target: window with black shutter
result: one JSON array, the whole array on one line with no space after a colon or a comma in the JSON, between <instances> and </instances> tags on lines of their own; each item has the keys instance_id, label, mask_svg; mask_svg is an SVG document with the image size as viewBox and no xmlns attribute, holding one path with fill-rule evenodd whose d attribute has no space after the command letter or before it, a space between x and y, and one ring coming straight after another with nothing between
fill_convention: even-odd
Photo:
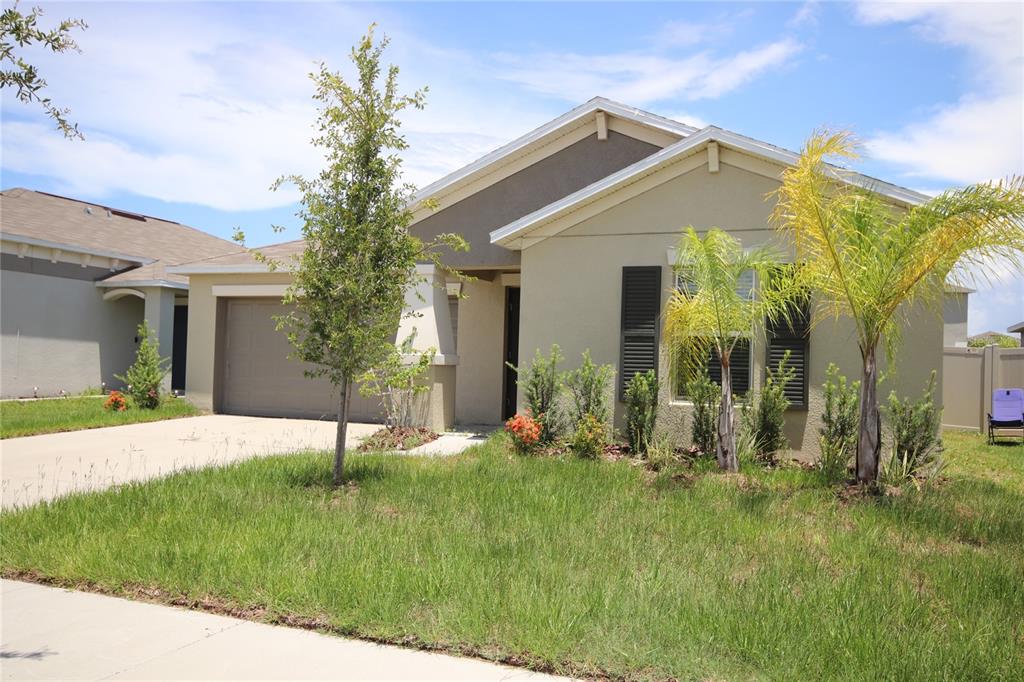
<instances>
[{"instance_id":1,"label":"window with black shutter","mask_svg":"<svg viewBox=\"0 0 1024 682\"><path fill-rule=\"evenodd\" d=\"M741 396L750 389L752 372L750 338L744 338L737 341L730 355L730 372L733 394ZM743 298L751 298L755 284L754 270L746 270L737 279L737 292ZM716 352L712 348L709 352L707 363L709 378L717 385L721 386L721 364ZM676 288L691 295L696 293L697 288L684 267L676 272ZM682 397L686 395L684 381L681 377L676 389L676 395Z\"/></svg>"},{"instance_id":2,"label":"window with black shutter","mask_svg":"<svg viewBox=\"0 0 1024 682\"><path fill-rule=\"evenodd\" d=\"M657 321L661 311L661 266L628 266L622 268L621 350L619 373L619 396L624 395L625 389L635 374L653 369L657 373L658 345Z\"/></svg>"},{"instance_id":3,"label":"window with black shutter","mask_svg":"<svg viewBox=\"0 0 1024 682\"><path fill-rule=\"evenodd\" d=\"M734 395L742 396L750 389L751 369L751 363L750 340L745 338L737 341L730 354L730 371L732 391ZM710 379L717 385L721 385L722 370L721 363L716 352L712 349L708 362L708 371Z\"/></svg>"},{"instance_id":4,"label":"window with black shutter","mask_svg":"<svg viewBox=\"0 0 1024 682\"><path fill-rule=\"evenodd\" d=\"M788 320L780 319L773 323L769 322L767 326L767 367L774 370L789 350L790 355L786 367L794 369L794 375L784 388L784 394L792 408L806 409L808 392L809 354L809 332L810 314L809 303L806 299L793 303Z\"/></svg>"}]
</instances>

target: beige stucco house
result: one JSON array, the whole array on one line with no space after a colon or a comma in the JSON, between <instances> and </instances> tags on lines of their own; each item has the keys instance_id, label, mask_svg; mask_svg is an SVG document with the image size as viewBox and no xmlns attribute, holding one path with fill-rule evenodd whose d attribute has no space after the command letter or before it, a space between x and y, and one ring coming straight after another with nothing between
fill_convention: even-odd
<instances>
[{"instance_id":1,"label":"beige stucco house","mask_svg":"<svg viewBox=\"0 0 1024 682\"><path fill-rule=\"evenodd\" d=\"M72 394L92 388L120 386L114 375L123 373L133 360L137 344L137 326L145 319L157 335L161 355L173 359L167 387L184 390L188 307L188 278L168 272L167 267L215 254L237 251L238 245L181 224L56 195L17 188L0 192L0 391L4 398Z\"/></svg>"},{"instance_id":2,"label":"beige stucco house","mask_svg":"<svg viewBox=\"0 0 1024 682\"><path fill-rule=\"evenodd\" d=\"M779 238L769 221L781 173L797 156L792 152L712 126L700 129L597 97L420 191L412 230L425 238L443 232L460 232L472 244L469 253L446 254L445 262L476 278L464 283L448 282L424 265L429 283L408 299L421 315L403 321L399 336L416 327L418 346L438 348L426 418L436 429L459 424L496 424L516 411L521 399L509 363L528 362L536 350L559 344L571 369L588 348L595 360L616 367L615 422L622 426L621 386L635 372L654 367L662 378L662 429L681 429L690 405L667 378L670 359L659 345L660 313L674 284L673 251L683 226L726 228L748 246ZM280 298L291 277L285 272L270 272L244 251L170 268L190 280L187 394L203 408L233 413L318 416L335 414L336 408L329 385L303 378L300 364L287 359L288 346L271 317L282 310ZM760 386L767 361L790 349L799 372L786 422L791 445L796 451L815 452L825 369L833 361L854 379L861 363L850 323L842 320L750 340L746 362L734 361L734 386ZM897 372L891 373L882 395L892 386L916 395L933 369L942 372L943 318L922 310L911 315ZM900 209L927 199L918 193L849 172L841 180L870 188ZM265 248L266 254L283 259L302 250L301 241ZM372 401L356 399L355 418L374 418L378 411ZM421 204L428 197L436 205L429 210Z\"/></svg>"}]
</instances>

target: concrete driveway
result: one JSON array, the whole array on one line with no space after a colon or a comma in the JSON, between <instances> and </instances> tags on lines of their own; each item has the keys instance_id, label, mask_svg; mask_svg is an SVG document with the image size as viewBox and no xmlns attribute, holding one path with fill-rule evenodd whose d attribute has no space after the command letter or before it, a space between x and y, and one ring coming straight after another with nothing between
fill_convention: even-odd
<instances>
[{"instance_id":1,"label":"concrete driveway","mask_svg":"<svg viewBox=\"0 0 1024 682\"><path fill-rule=\"evenodd\" d=\"M209 415L156 422L0 440L0 506L7 508L29 504L77 491L93 491L130 481L149 479L187 468L196 468L261 456L311 449L333 449L336 426L334 422L221 415ZM347 445L352 446L380 427L374 424L353 423L348 426Z\"/></svg>"},{"instance_id":2,"label":"concrete driveway","mask_svg":"<svg viewBox=\"0 0 1024 682\"><path fill-rule=\"evenodd\" d=\"M482 661L398 648L210 614L5 580L0 581L3 628L0 643L0 664L3 680L30 679L90 680L125 679L140 680L173 679L293 679L380 680L391 679L442 680L565 680Z\"/></svg>"}]
</instances>

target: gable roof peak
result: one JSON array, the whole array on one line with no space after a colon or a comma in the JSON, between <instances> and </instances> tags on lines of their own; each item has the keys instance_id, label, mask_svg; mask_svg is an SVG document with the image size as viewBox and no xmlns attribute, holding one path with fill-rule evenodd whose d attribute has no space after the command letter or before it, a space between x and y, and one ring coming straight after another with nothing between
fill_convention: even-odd
<instances>
[{"instance_id":1,"label":"gable roof peak","mask_svg":"<svg viewBox=\"0 0 1024 682\"><path fill-rule=\"evenodd\" d=\"M677 141L697 131L695 127L600 96L595 96L586 102L553 119L419 190L413 200L414 206L429 198L441 197L474 180L481 177L527 153L546 144L550 141L590 120L596 112L602 111L608 114L669 135Z\"/></svg>"}]
</instances>

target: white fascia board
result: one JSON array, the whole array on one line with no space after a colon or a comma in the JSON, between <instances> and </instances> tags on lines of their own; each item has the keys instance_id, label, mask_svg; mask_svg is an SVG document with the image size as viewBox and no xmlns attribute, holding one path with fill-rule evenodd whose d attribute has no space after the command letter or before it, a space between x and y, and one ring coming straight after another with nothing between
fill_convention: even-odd
<instances>
[{"instance_id":1,"label":"white fascia board","mask_svg":"<svg viewBox=\"0 0 1024 682\"><path fill-rule=\"evenodd\" d=\"M241 274L264 273L271 272L265 264L215 265L186 265L172 266L166 268L167 272L174 274L190 275L197 274Z\"/></svg>"},{"instance_id":2,"label":"white fascia board","mask_svg":"<svg viewBox=\"0 0 1024 682\"><path fill-rule=\"evenodd\" d=\"M168 280L156 279L151 280L125 280L109 281L101 280L96 282L94 285L100 288L128 288L151 287L160 287L187 291L189 288L188 284Z\"/></svg>"},{"instance_id":3,"label":"white fascia board","mask_svg":"<svg viewBox=\"0 0 1024 682\"><path fill-rule=\"evenodd\" d=\"M143 265L154 263L158 259L139 256L128 255L121 253L99 249L94 249L71 244L57 242L19 235L4 231L0 236L2 240L14 243L53 249L57 249L63 252L83 254L136 263Z\"/></svg>"},{"instance_id":4,"label":"white fascia board","mask_svg":"<svg viewBox=\"0 0 1024 682\"><path fill-rule=\"evenodd\" d=\"M596 97L543 125L421 189L414 197L410 205L414 205L470 178L480 171L518 152L561 128L585 118L589 119L598 111L603 111L612 115L682 137L691 134L699 130L691 126L659 116L600 97Z\"/></svg>"},{"instance_id":5,"label":"white fascia board","mask_svg":"<svg viewBox=\"0 0 1024 682\"><path fill-rule=\"evenodd\" d=\"M598 181L490 233L490 242L514 249L511 240L523 233L569 213L581 204L616 189L643 175L655 172L684 156L697 151L706 143L714 141L723 146L785 165L794 165L799 158L798 154L709 125L700 131ZM925 195L847 170L829 165L831 174L835 179L861 187L908 205L917 205L931 199Z\"/></svg>"},{"instance_id":6,"label":"white fascia board","mask_svg":"<svg viewBox=\"0 0 1024 682\"><path fill-rule=\"evenodd\" d=\"M271 297L280 298L285 295L290 285L282 283L277 284L260 284L238 285L212 285L211 290L212 296L216 298L223 297Z\"/></svg>"}]
</instances>

